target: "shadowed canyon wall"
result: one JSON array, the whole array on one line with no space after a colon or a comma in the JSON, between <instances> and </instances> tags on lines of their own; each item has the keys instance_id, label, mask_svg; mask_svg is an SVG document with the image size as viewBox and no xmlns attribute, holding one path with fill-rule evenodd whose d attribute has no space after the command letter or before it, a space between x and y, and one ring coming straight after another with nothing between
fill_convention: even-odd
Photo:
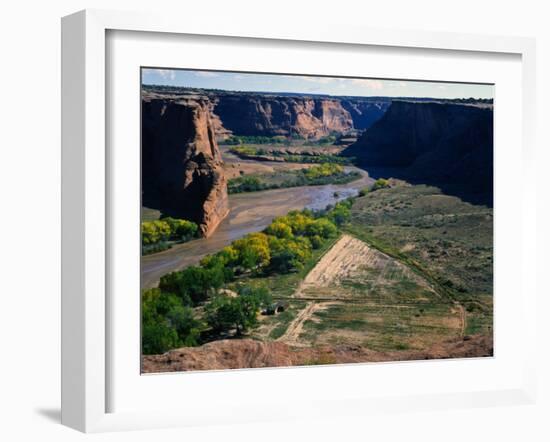
<instances>
[{"instance_id":1,"label":"shadowed canyon wall","mask_svg":"<svg viewBox=\"0 0 550 442\"><path fill-rule=\"evenodd\" d=\"M478 199L492 205L493 176L493 111L491 106L480 107L469 105L429 102L416 102L394 101L383 116L354 143L344 150L343 154L355 158L359 165L366 168L390 168L394 177L438 185L445 191L463 196L468 195Z\"/></svg>"}]
</instances>

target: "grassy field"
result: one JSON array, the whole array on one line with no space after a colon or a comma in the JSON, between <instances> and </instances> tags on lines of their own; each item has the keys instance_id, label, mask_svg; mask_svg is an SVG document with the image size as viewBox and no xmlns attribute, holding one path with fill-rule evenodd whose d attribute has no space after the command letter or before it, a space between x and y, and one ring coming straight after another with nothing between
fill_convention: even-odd
<instances>
[{"instance_id":1,"label":"grassy field","mask_svg":"<svg viewBox=\"0 0 550 442\"><path fill-rule=\"evenodd\" d=\"M409 265L450 297L466 304L470 302L484 304L488 302L487 297L492 295L493 270L493 209L463 202L459 198L442 194L437 188L422 185L416 186L405 185L393 188L379 190L357 199L352 211L352 222L346 230L387 254Z\"/></svg>"},{"instance_id":2,"label":"grassy field","mask_svg":"<svg viewBox=\"0 0 550 442\"><path fill-rule=\"evenodd\" d=\"M252 338L264 340L284 339L288 328L309 307L312 313L305 316L297 334L289 343L301 346L334 345L363 346L376 351L421 351L439 343L461 340L464 336L476 334L492 335L493 312L492 291L492 209L466 203L455 197L444 195L434 187L402 185L394 188L377 190L357 199L352 210L352 220L343 230L353 241L329 259L330 250L341 238L319 249L301 272L287 275L247 279L247 283L267 285L276 301L283 300L289 307L284 313L262 318L260 327L251 334ZM314 267L320 279L312 278Z\"/></svg>"},{"instance_id":3,"label":"grassy field","mask_svg":"<svg viewBox=\"0 0 550 442\"><path fill-rule=\"evenodd\" d=\"M442 194L437 188L422 185L416 186L405 186L379 190L357 199L353 208L351 224L347 227L347 231L387 254L399 260L428 281L439 293L462 306L466 317L465 334L492 334L493 310L493 212L491 208L469 204L455 197Z\"/></svg>"}]
</instances>

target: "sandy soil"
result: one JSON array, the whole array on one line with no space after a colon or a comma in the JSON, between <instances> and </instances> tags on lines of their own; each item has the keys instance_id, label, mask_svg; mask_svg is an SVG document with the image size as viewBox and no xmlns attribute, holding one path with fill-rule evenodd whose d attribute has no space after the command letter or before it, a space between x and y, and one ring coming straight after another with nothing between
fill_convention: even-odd
<instances>
[{"instance_id":1,"label":"sandy soil","mask_svg":"<svg viewBox=\"0 0 550 442\"><path fill-rule=\"evenodd\" d=\"M349 235L342 235L335 245L324 255L313 269L308 274L304 280L295 296L298 297L302 296L307 289L326 286L336 283L340 280L351 277L364 267L372 267L377 268L384 265L385 260L382 254L372 249L365 243Z\"/></svg>"}]
</instances>

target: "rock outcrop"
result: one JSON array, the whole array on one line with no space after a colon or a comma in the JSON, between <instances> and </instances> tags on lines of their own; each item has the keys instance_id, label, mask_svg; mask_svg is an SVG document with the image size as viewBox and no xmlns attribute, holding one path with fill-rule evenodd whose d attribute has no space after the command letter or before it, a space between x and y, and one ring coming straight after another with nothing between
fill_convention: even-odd
<instances>
[{"instance_id":1,"label":"rock outcrop","mask_svg":"<svg viewBox=\"0 0 550 442\"><path fill-rule=\"evenodd\" d=\"M167 214L196 222L204 236L211 234L228 212L227 182L223 172L222 158L215 139L214 126L211 116L211 104L206 97L179 97L161 96L146 93L142 98L142 199L145 206L158 209Z\"/></svg>"},{"instance_id":2,"label":"rock outcrop","mask_svg":"<svg viewBox=\"0 0 550 442\"><path fill-rule=\"evenodd\" d=\"M359 165L370 168L391 168L392 176L438 185L446 191L480 196L487 203L491 203L493 184L493 107L446 103L394 101L384 115L353 144L344 150L342 154L355 158Z\"/></svg>"},{"instance_id":3,"label":"rock outcrop","mask_svg":"<svg viewBox=\"0 0 550 442\"><path fill-rule=\"evenodd\" d=\"M340 100L336 99L255 94L224 93L215 97L214 113L220 118L224 128L237 135L260 136L290 136L295 135L309 139L315 139L335 133L344 133L353 129L353 121L349 112L342 107Z\"/></svg>"},{"instance_id":4,"label":"rock outcrop","mask_svg":"<svg viewBox=\"0 0 550 442\"><path fill-rule=\"evenodd\" d=\"M453 358L485 357L493 355L493 336L475 335L464 338L437 343L424 350L413 350L382 352L356 345L343 345L308 347L293 347L281 342L265 342L249 339L237 339L216 341L194 348L183 348L172 350L162 355L142 355L142 369L144 373L204 370L273 367L326 364L415 360Z\"/></svg>"}]
</instances>

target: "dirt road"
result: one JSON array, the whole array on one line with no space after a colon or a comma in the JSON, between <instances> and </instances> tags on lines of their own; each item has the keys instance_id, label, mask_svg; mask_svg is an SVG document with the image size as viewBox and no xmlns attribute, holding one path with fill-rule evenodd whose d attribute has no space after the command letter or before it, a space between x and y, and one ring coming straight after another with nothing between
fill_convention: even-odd
<instances>
[{"instance_id":1,"label":"dirt road","mask_svg":"<svg viewBox=\"0 0 550 442\"><path fill-rule=\"evenodd\" d=\"M303 329L303 326L306 321L311 319L314 313L324 309L331 305L337 304L335 302L308 302L303 310L301 310L293 321L289 325L285 333L276 340L281 341L293 346L304 346L306 345L299 342L299 337Z\"/></svg>"}]
</instances>

